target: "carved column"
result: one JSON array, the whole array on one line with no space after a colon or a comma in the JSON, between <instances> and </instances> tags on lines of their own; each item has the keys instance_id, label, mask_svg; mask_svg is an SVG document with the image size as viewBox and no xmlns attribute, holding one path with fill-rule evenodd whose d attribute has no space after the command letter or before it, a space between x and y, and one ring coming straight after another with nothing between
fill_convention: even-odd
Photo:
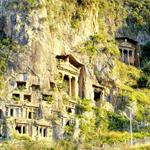
<instances>
[{"instance_id":1,"label":"carved column","mask_svg":"<svg viewBox=\"0 0 150 150\"><path fill-rule=\"evenodd\" d=\"M135 51L132 51L132 64L135 65L135 59L134 54L135 56Z\"/></svg>"},{"instance_id":2,"label":"carved column","mask_svg":"<svg viewBox=\"0 0 150 150\"><path fill-rule=\"evenodd\" d=\"M26 117L24 117L28 119L29 115L29 109L27 107L26 112Z\"/></svg>"},{"instance_id":3,"label":"carved column","mask_svg":"<svg viewBox=\"0 0 150 150\"><path fill-rule=\"evenodd\" d=\"M102 90L102 93L101 98L104 102L104 90Z\"/></svg>"},{"instance_id":4,"label":"carved column","mask_svg":"<svg viewBox=\"0 0 150 150\"><path fill-rule=\"evenodd\" d=\"M26 125L26 134L28 134L28 125Z\"/></svg>"},{"instance_id":5,"label":"carved column","mask_svg":"<svg viewBox=\"0 0 150 150\"><path fill-rule=\"evenodd\" d=\"M23 134L23 125L21 125L21 134Z\"/></svg>"},{"instance_id":6,"label":"carved column","mask_svg":"<svg viewBox=\"0 0 150 150\"><path fill-rule=\"evenodd\" d=\"M38 127L38 136L41 136L40 129L40 127Z\"/></svg>"},{"instance_id":7,"label":"carved column","mask_svg":"<svg viewBox=\"0 0 150 150\"><path fill-rule=\"evenodd\" d=\"M71 93L71 77L69 75L69 96L73 95Z\"/></svg>"},{"instance_id":8,"label":"carved column","mask_svg":"<svg viewBox=\"0 0 150 150\"><path fill-rule=\"evenodd\" d=\"M127 50L127 64L130 65L130 64L129 51L131 50Z\"/></svg>"},{"instance_id":9,"label":"carved column","mask_svg":"<svg viewBox=\"0 0 150 150\"><path fill-rule=\"evenodd\" d=\"M44 130L42 126L42 130L41 134L42 138L44 134L43 135L43 130Z\"/></svg>"},{"instance_id":10,"label":"carved column","mask_svg":"<svg viewBox=\"0 0 150 150\"><path fill-rule=\"evenodd\" d=\"M18 108L18 116L20 119L21 115L21 108Z\"/></svg>"},{"instance_id":11,"label":"carved column","mask_svg":"<svg viewBox=\"0 0 150 150\"><path fill-rule=\"evenodd\" d=\"M62 82L64 79L64 75L65 77L64 73L60 73L62 74Z\"/></svg>"},{"instance_id":12,"label":"carved column","mask_svg":"<svg viewBox=\"0 0 150 150\"><path fill-rule=\"evenodd\" d=\"M78 82L78 77L76 77L75 80L75 97L78 97L78 91L79 87Z\"/></svg>"},{"instance_id":13,"label":"carved column","mask_svg":"<svg viewBox=\"0 0 150 150\"><path fill-rule=\"evenodd\" d=\"M17 114L17 108L14 108L14 117L18 117Z\"/></svg>"},{"instance_id":14,"label":"carved column","mask_svg":"<svg viewBox=\"0 0 150 150\"><path fill-rule=\"evenodd\" d=\"M124 62L125 61L124 54L124 49L120 49L122 50L122 61Z\"/></svg>"},{"instance_id":15,"label":"carved column","mask_svg":"<svg viewBox=\"0 0 150 150\"><path fill-rule=\"evenodd\" d=\"M32 109L31 114L31 119L34 119L34 109Z\"/></svg>"},{"instance_id":16,"label":"carved column","mask_svg":"<svg viewBox=\"0 0 150 150\"><path fill-rule=\"evenodd\" d=\"M8 108L8 116L12 116L10 114L10 108Z\"/></svg>"}]
</instances>

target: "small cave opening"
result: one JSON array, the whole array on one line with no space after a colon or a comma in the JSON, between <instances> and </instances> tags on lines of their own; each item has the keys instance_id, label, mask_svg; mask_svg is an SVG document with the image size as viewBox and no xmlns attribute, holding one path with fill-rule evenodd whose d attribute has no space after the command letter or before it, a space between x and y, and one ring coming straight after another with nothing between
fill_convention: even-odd
<instances>
[{"instance_id":1,"label":"small cave opening","mask_svg":"<svg viewBox=\"0 0 150 150\"><path fill-rule=\"evenodd\" d=\"M44 129L43 132L43 136L46 137L47 135L47 129Z\"/></svg>"},{"instance_id":2,"label":"small cave opening","mask_svg":"<svg viewBox=\"0 0 150 150\"><path fill-rule=\"evenodd\" d=\"M31 88L32 86L32 91L36 91L40 90L40 85L36 84L32 84Z\"/></svg>"},{"instance_id":3,"label":"small cave opening","mask_svg":"<svg viewBox=\"0 0 150 150\"><path fill-rule=\"evenodd\" d=\"M19 132L21 135L21 126L16 126L15 130Z\"/></svg>"},{"instance_id":4,"label":"small cave opening","mask_svg":"<svg viewBox=\"0 0 150 150\"><path fill-rule=\"evenodd\" d=\"M27 133L26 132L26 128L27 127L23 126L23 134Z\"/></svg>"},{"instance_id":5,"label":"small cave opening","mask_svg":"<svg viewBox=\"0 0 150 150\"><path fill-rule=\"evenodd\" d=\"M10 116L13 116L14 114L14 110L12 109L10 109Z\"/></svg>"},{"instance_id":6,"label":"small cave opening","mask_svg":"<svg viewBox=\"0 0 150 150\"><path fill-rule=\"evenodd\" d=\"M3 112L1 108L0 111L0 119L3 119L4 115L3 117Z\"/></svg>"},{"instance_id":7,"label":"small cave opening","mask_svg":"<svg viewBox=\"0 0 150 150\"><path fill-rule=\"evenodd\" d=\"M12 95L12 99L16 101L18 101L20 98L20 94L16 93L13 93Z\"/></svg>"},{"instance_id":8,"label":"small cave opening","mask_svg":"<svg viewBox=\"0 0 150 150\"><path fill-rule=\"evenodd\" d=\"M24 95L24 100L30 102L31 102L31 95Z\"/></svg>"},{"instance_id":9,"label":"small cave opening","mask_svg":"<svg viewBox=\"0 0 150 150\"><path fill-rule=\"evenodd\" d=\"M54 82L50 82L50 89L53 90L54 90L54 89L56 86Z\"/></svg>"},{"instance_id":10,"label":"small cave opening","mask_svg":"<svg viewBox=\"0 0 150 150\"><path fill-rule=\"evenodd\" d=\"M64 78L64 84L66 92L69 94L69 76L65 75Z\"/></svg>"},{"instance_id":11,"label":"small cave opening","mask_svg":"<svg viewBox=\"0 0 150 150\"><path fill-rule=\"evenodd\" d=\"M70 108L68 108L67 111L68 113L72 113L72 109Z\"/></svg>"},{"instance_id":12,"label":"small cave opening","mask_svg":"<svg viewBox=\"0 0 150 150\"><path fill-rule=\"evenodd\" d=\"M71 121L69 121L71 120L67 121L66 126L67 126L71 125Z\"/></svg>"},{"instance_id":13,"label":"small cave opening","mask_svg":"<svg viewBox=\"0 0 150 150\"><path fill-rule=\"evenodd\" d=\"M99 101L101 98L101 91L94 91L94 99L95 101Z\"/></svg>"},{"instance_id":14,"label":"small cave opening","mask_svg":"<svg viewBox=\"0 0 150 150\"><path fill-rule=\"evenodd\" d=\"M29 112L28 114L28 118L31 119L32 119L32 112Z\"/></svg>"},{"instance_id":15,"label":"small cave opening","mask_svg":"<svg viewBox=\"0 0 150 150\"><path fill-rule=\"evenodd\" d=\"M17 81L17 88L20 89L25 89L26 87L26 82L22 81Z\"/></svg>"}]
</instances>

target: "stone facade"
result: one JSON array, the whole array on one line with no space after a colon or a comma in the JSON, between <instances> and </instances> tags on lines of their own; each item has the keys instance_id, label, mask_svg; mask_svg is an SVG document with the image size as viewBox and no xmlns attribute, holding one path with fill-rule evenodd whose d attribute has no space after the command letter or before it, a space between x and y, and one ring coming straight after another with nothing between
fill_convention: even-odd
<instances>
[{"instance_id":1,"label":"stone facade","mask_svg":"<svg viewBox=\"0 0 150 150\"><path fill-rule=\"evenodd\" d=\"M75 58L71 55L56 55L55 58L57 63L56 66L56 71L55 73L56 77L52 82L51 80L47 89L41 87L42 83L38 75L29 68L21 72L15 74L17 75L10 77L9 84L9 93L7 99L1 104L0 111L0 120L1 124L0 133L1 138L7 138L11 137L15 133L22 135L29 135L33 139L39 139L43 138L48 139L57 139L63 138L65 132L64 127L69 125L74 124L78 131L79 121L75 118L77 104L80 104L82 98L90 98L93 105L97 107L100 99L104 99L104 87L100 85L94 75L90 80L84 76L88 76L87 75L83 64L82 64ZM88 91L85 91L88 87ZM59 131L60 129L59 133L55 133Z\"/></svg>"},{"instance_id":2,"label":"stone facade","mask_svg":"<svg viewBox=\"0 0 150 150\"><path fill-rule=\"evenodd\" d=\"M125 63L129 65L132 65L138 67L140 66L140 59L139 57L140 53L140 49L137 41L134 40L127 37L118 37L120 38L116 38L117 42L118 42L119 48L121 55L121 56L120 60Z\"/></svg>"}]
</instances>

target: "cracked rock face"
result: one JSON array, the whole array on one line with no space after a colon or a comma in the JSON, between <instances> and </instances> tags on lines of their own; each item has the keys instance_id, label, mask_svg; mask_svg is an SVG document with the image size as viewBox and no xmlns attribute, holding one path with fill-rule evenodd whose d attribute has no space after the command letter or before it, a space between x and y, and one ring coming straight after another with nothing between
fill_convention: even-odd
<instances>
[{"instance_id":1,"label":"cracked rock face","mask_svg":"<svg viewBox=\"0 0 150 150\"><path fill-rule=\"evenodd\" d=\"M51 5L47 8L46 0L42 0L40 3L41 7L37 7L28 11L24 10L17 9L15 5L13 10L9 7L5 9L4 13L0 15L0 37L9 37L16 41L23 47L24 47L24 51L16 53L9 62L8 72L10 71L11 78L9 81L11 87L9 89L12 93L12 88L16 83L16 78L19 79L25 77L29 78L29 89L31 89L32 82L37 84L34 84L35 88L39 88L39 93L31 93L35 96L35 100L38 97L37 101L34 102L37 103L42 99L40 94L46 93L50 93L50 83L53 82L57 89L56 77L58 77L59 70L58 67L58 61L55 56L67 56L71 57L75 65L80 64L78 68L79 70L82 69L82 75L81 80L83 80L82 87L81 89L84 88L84 96L89 99L93 100L94 96L94 91L93 84L98 84L99 89L104 87L99 87L99 83L101 84L103 79L107 81L111 80L112 81L116 80L116 76L111 76L110 73L113 67L115 66L113 57L110 54L100 53L92 62L88 56L77 52L76 47L87 40L90 36L95 34L99 32L98 15L98 11L93 11L87 12L87 18L81 21L81 27L75 30L71 26L70 20L71 18L69 13L68 17L61 18L62 8L62 2L57 5L55 4L56 0L52 1ZM41 117L49 118L48 114L52 108L59 108L59 111L63 111L67 108L62 103L64 94L65 92L56 91L58 92L51 96L55 96L56 103L50 106L44 103L42 105L38 106L41 112ZM56 119L55 118L51 121L53 128L53 136L57 139L62 139L63 133L64 130L60 127L60 122L52 121ZM107 96L106 99L110 99L110 101L113 101L113 95L117 90L114 86L110 89L106 89ZM71 75L66 79L70 86L74 86L74 81L71 81L74 79ZM75 136L77 139L79 132L77 126L76 129ZM113 109L109 104L107 109ZM63 113L63 117L69 113L67 112ZM69 64L73 69L76 66ZM21 74L23 74L23 77L17 77ZM69 63L68 59L63 62ZM67 70L70 74L71 70L66 69ZM71 94L70 98L71 100L73 96ZM92 118L93 114L91 113L90 117ZM80 79L75 81L78 83ZM12 1L8 0L6 3ZM68 120L66 119L65 125ZM77 125L79 122L77 119Z\"/></svg>"}]
</instances>

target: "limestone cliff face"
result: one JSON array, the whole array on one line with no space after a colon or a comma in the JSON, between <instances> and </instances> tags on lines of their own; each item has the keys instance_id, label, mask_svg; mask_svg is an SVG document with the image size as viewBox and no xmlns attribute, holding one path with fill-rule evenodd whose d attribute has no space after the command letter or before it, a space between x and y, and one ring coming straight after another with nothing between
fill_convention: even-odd
<instances>
[{"instance_id":1,"label":"limestone cliff face","mask_svg":"<svg viewBox=\"0 0 150 150\"><path fill-rule=\"evenodd\" d=\"M49 75L52 79L55 72L56 66L55 57L56 55L67 54L73 53L75 47L87 39L91 35L95 34L99 31L99 27L97 18L98 16L98 10L91 10L90 12L86 12L87 14L86 19L81 21L80 25L82 25L77 29L73 29L71 26L71 19L72 11L67 14L63 10L64 4L62 1L58 2L57 0L53 0L50 5L46 0L39 0L30 11L30 6L26 5L29 7L29 10L21 10L21 7L26 4L22 2L18 3L12 1L6 0L8 1L2 1L1 5L2 9L1 14L1 19L4 26L2 29L6 36L18 41L22 45L26 47L23 53L19 54L18 59L18 65L20 70L24 71L28 66L36 73L40 76L40 80L43 85L43 88L48 86L49 78ZM66 7L75 7L69 5ZM82 56L80 60L82 62Z\"/></svg>"},{"instance_id":2,"label":"limestone cliff face","mask_svg":"<svg viewBox=\"0 0 150 150\"><path fill-rule=\"evenodd\" d=\"M0 38L9 38L16 42L19 47L8 62L8 67L5 78L8 86L6 91L7 95L0 104L0 112L6 116L6 121L2 120L5 125L12 123L12 126L4 126L5 131L4 135L7 137L11 136L16 131L22 134L26 133L35 139L38 138L46 138L51 141L54 140L73 137L78 141L86 139L87 131L79 136L82 129L87 126L92 131L99 129L105 130L108 126L108 122L106 112L120 111L125 117L129 116L129 111L128 106L135 100L137 103L133 103L136 113L137 109L137 104L145 95L138 95L138 90L131 87L135 86L140 75L140 71L131 65L130 61L134 62L135 55L132 50L137 53L137 42L129 38L123 38L121 43L123 48L119 50L115 36L125 36L129 35L141 43L150 40L148 33L143 32L133 36L129 33L124 31L124 23L120 28L122 16L119 18L122 11L116 11L118 6L120 10L121 5L116 6L112 2L100 1L99 7L97 1L55 0L1 0L0 9ZM123 62L119 61L120 53ZM69 137L70 129L73 134ZM84 9L83 2L87 2ZM101 124L100 121L101 119L105 122ZM95 129L97 122L99 127ZM69 126L68 133L66 128Z\"/></svg>"},{"instance_id":3,"label":"limestone cliff face","mask_svg":"<svg viewBox=\"0 0 150 150\"><path fill-rule=\"evenodd\" d=\"M1 9L0 20L2 24L0 29L1 33L1 37L8 37L18 42L23 48L22 52L21 50L14 56L10 62L8 70L8 83L9 90L7 98L8 102L7 107L8 115L13 116L13 110L16 111L20 104L23 109L29 108L28 110L33 107L32 111L39 113L35 121L39 120L43 123L43 119L51 121L54 139L61 139L63 134L63 127L71 122L76 123L76 127L75 136L78 137L79 126L74 116L75 114L75 108L78 101L74 102L73 96L75 96L79 93L84 97L88 99L92 99L94 105L94 95L93 84L99 84L95 74L96 71L100 73L103 69L103 76L111 71L110 64L107 64L108 60L110 61L110 56L104 55L106 54L101 55L101 59L92 60L85 54L80 53L77 48L82 43L89 39L90 36L99 32L98 13L97 8L91 10L83 13L87 14L85 18L80 20L80 26L76 28L71 24L72 15L77 12L73 12L75 5L70 3L56 0L49 1L45 0L39 0L32 5L27 1L18 1L20 2L9 0L5 1L3 0L1 4ZM54 83L54 88L59 86L58 83L60 79L58 78L59 72L56 56L60 55L64 57L68 56L66 60L67 64L70 62L75 64L76 68L70 64L71 69L78 71L79 67L82 71L78 73L81 75L78 81L75 77L66 77L67 83L69 80L69 93L70 97L63 95L66 95L65 91L55 91L51 98L55 99L54 103L48 104L45 102L41 101L45 93L51 94L51 83ZM17 81L23 81L27 82L25 92L19 91L17 89ZM29 107L24 97L26 93L31 96L27 97L33 100ZM19 94L21 100L19 103L12 101L14 95ZM40 84L40 92L35 93L31 89L33 85L37 87ZM26 118L31 119L31 116L24 110L23 114L16 112L17 115L27 114ZM14 127L10 128L8 133L15 130L15 122L12 120ZM79 81L82 80L80 89L76 89L78 88ZM75 93L76 91L76 95L70 95L70 90ZM36 137L36 132L32 131L33 132L32 136ZM76 86L74 89L70 89L70 86ZM15 104L15 108L11 109L13 104ZM4 106L1 106L4 111L5 112ZM62 112L59 117L58 112ZM32 122L30 126L34 126ZM12 135L8 134L7 137ZM70 79L72 84L70 85ZM81 92L77 91L81 89ZM65 104L67 100L67 104Z\"/></svg>"}]
</instances>

